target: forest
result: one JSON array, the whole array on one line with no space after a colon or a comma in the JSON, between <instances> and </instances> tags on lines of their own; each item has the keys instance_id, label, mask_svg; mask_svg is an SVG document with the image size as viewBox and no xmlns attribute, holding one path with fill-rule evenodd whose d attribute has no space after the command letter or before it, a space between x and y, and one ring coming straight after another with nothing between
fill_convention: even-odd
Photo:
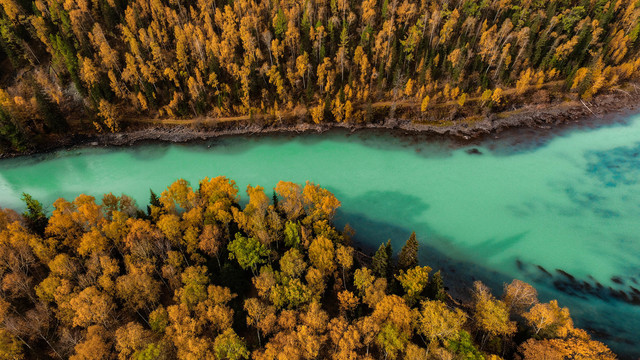
<instances>
[{"instance_id":1,"label":"forest","mask_svg":"<svg viewBox=\"0 0 640 360\"><path fill-rule=\"evenodd\" d=\"M125 195L105 194L99 204L93 196L81 195L71 202L61 198L54 202L50 217L37 200L23 193L27 209L22 215L8 209L0 210L0 359L255 359L436 359L519 360L559 359L616 359L609 348L574 326L568 309L560 306L557 301L539 302L535 288L517 279L505 285L499 298L478 280L469 289L470 299L462 304L447 293L446 275L418 262L419 243L414 232L397 254L386 242L371 256L355 248L352 240L355 233L348 225L340 232L331 222L341 203L332 193L312 183L298 184L280 181L270 197L261 186L247 186L247 199L241 200L235 181L222 177L201 179L196 190L185 179L174 182L157 196L152 190L147 209L139 209L134 200Z\"/></svg>"},{"instance_id":2,"label":"forest","mask_svg":"<svg viewBox=\"0 0 640 360\"><path fill-rule=\"evenodd\" d=\"M302 1L208 0L0 0L0 146L6 151L23 151L40 139L70 132L115 132L134 119L176 119L197 118L261 120L277 122L290 118L311 123L366 123L382 117L407 116L419 122L475 116L531 103L542 104L579 98L588 101L599 92L614 89L624 91L624 85L637 80L640 73L640 3L636 0L459 0L451 1L417 0L306 0Z\"/></svg>"}]
</instances>

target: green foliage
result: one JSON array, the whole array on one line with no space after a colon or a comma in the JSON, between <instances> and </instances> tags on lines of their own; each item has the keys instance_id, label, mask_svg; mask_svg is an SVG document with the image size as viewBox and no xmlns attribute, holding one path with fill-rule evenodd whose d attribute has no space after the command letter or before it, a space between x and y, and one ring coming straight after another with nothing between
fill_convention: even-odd
<instances>
[{"instance_id":1,"label":"green foliage","mask_svg":"<svg viewBox=\"0 0 640 360\"><path fill-rule=\"evenodd\" d=\"M408 339L405 333L400 331L392 324L388 323L383 326L381 330L376 337L376 341L379 343L387 358L396 359L398 355L404 348Z\"/></svg>"},{"instance_id":2,"label":"green foliage","mask_svg":"<svg viewBox=\"0 0 640 360\"><path fill-rule=\"evenodd\" d=\"M38 110L41 115L44 119L46 125L52 132L61 133L67 131L69 128L64 115L56 104L49 99L44 92L38 85L34 85L35 89L34 92Z\"/></svg>"},{"instance_id":3,"label":"green foliage","mask_svg":"<svg viewBox=\"0 0 640 360\"><path fill-rule=\"evenodd\" d=\"M46 227L48 223L48 219L45 214L42 206L40 202L32 198L32 196L26 193L22 193L22 199L25 203L27 207L27 211L24 212L23 215L27 221L27 223L30 229L38 234L43 235Z\"/></svg>"},{"instance_id":4,"label":"green foliage","mask_svg":"<svg viewBox=\"0 0 640 360\"><path fill-rule=\"evenodd\" d=\"M418 265L418 241L417 243L415 232L412 232L409 238L405 244L402 248L398 256L398 268L401 270L407 270L414 267Z\"/></svg>"},{"instance_id":5,"label":"green foliage","mask_svg":"<svg viewBox=\"0 0 640 360\"><path fill-rule=\"evenodd\" d=\"M231 329L228 329L216 338L214 344L214 350L216 359L220 360L227 359L231 360L248 359L250 354L243 340Z\"/></svg>"},{"instance_id":6,"label":"green foliage","mask_svg":"<svg viewBox=\"0 0 640 360\"><path fill-rule=\"evenodd\" d=\"M230 242L227 248L229 252L229 259L236 259L239 265L244 269L250 268L254 273L258 265L266 263L265 257L269 254L269 250L258 240L252 237L243 237L240 233L236 233L234 241Z\"/></svg>"},{"instance_id":7,"label":"green foliage","mask_svg":"<svg viewBox=\"0 0 640 360\"><path fill-rule=\"evenodd\" d=\"M377 276L385 278L391 276L393 263L391 243L389 239L386 244L381 244L374 256L372 260L372 267L373 271Z\"/></svg>"},{"instance_id":8,"label":"green foliage","mask_svg":"<svg viewBox=\"0 0 640 360\"><path fill-rule=\"evenodd\" d=\"M287 19L282 9L279 9L274 20L273 21L273 26L276 37L280 39L282 39L287 30Z\"/></svg>"},{"instance_id":9,"label":"green foliage","mask_svg":"<svg viewBox=\"0 0 640 360\"><path fill-rule=\"evenodd\" d=\"M446 292L444 288L444 285L440 271L436 271L431 278L431 279L427 285L425 293L427 297L433 300L445 301L447 296L446 297Z\"/></svg>"},{"instance_id":10,"label":"green foliage","mask_svg":"<svg viewBox=\"0 0 640 360\"><path fill-rule=\"evenodd\" d=\"M285 308L294 309L310 302L312 294L308 286L303 283L301 279L295 278L290 278L286 276L279 276L278 284L271 289L270 299L276 308Z\"/></svg>"},{"instance_id":11,"label":"green foliage","mask_svg":"<svg viewBox=\"0 0 640 360\"><path fill-rule=\"evenodd\" d=\"M149 324L152 330L158 332L164 332L169 323L168 313L164 307L160 307L149 314Z\"/></svg>"},{"instance_id":12,"label":"green foliage","mask_svg":"<svg viewBox=\"0 0 640 360\"><path fill-rule=\"evenodd\" d=\"M187 267L182 275L182 280L183 286L179 291L180 302L186 305L190 308L201 302L207 298L207 285L209 281L207 276L205 267Z\"/></svg>"},{"instance_id":13,"label":"green foliage","mask_svg":"<svg viewBox=\"0 0 640 360\"><path fill-rule=\"evenodd\" d=\"M149 344L147 347L142 350L138 351L133 355L133 359L136 360L152 360L159 359L161 355L161 350L159 346L155 344Z\"/></svg>"},{"instance_id":14,"label":"green foliage","mask_svg":"<svg viewBox=\"0 0 640 360\"><path fill-rule=\"evenodd\" d=\"M299 247L301 239L300 236L300 226L296 223L291 221L287 221L284 231L284 242L287 247Z\"/></svg>"},{"instance_id":15,"label":"green foliage","mask_svg":"<svg viewBox=\"0 0 640 360\"><path fill-rule=\"evenodd\" d=\"M470 335L467 331L461 330L459 333L459 338L456 340L450 340L447 347L450 351L464 359L471 360L484 360L485 358L482 354L474 345Z\"/></svg>"},{"instance_id":16,"label":"green foliage","mask_svg":"<svg viewBox=\"0 0 640 360\"><path fill-rule=\"evenodd\" d=\"M7 110L0 105L0 148L18 150L16 151L21 151L25 149L24 142L25 142L24 135L16 121Z\"/></svg>"}]
</instances>

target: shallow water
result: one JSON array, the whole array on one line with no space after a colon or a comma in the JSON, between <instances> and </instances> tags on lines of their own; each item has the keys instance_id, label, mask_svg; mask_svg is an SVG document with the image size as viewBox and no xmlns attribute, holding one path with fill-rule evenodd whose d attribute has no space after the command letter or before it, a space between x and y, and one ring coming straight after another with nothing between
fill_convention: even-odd
<instances>
[{"instance_id":1,"label":"shallow water","mask_svg":"<svg viewBox=\"0 0 640 360\"><path fill-rule=\"evenodd\" d=\"M147 202L150 188L159 193L180 176L196 184L202 177L224 175L235 180L242 190L249 184L272 188L280 179L304 183L307 179L331 190L343 203L337 219L338 226L349 222L355 229L359 243L373 247L390 237L397 251L414 229L422 245L422 260L435 268L443 268L447 279L454 280L464 273L489 283L499 294L501 283L518 277L537 286L543 300L558 298L562 306L569 306L577 325L590 329L613 349L630 357L640 357L640 306L631 304L634 289L640 286L640 115L623 122L592 129L564 131L544 140L515 145L513 140L486 140L472 147L455 145L445 141L425 142L415 138L368 132L352 134L340 132L319 135L224 138L201 144L177 145L159 144L120 148L84 148L31 157L0 161L0 206L21 209L20 194L25 191L48 206L58 197L72 199L82 192L99 197L104 192L123 193L133 196L142 208ZM610 288L623 292L614 297Z\"/></svg>"}]
</instances>

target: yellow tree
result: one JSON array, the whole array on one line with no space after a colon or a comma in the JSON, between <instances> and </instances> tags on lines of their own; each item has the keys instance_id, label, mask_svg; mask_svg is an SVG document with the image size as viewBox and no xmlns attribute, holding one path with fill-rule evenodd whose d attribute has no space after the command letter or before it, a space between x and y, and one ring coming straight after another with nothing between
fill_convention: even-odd
<instances>
[{"instance_id":1,"label":"yellow tree","mask_svg":"<svg viewBox=\"0 0 640 360\"><path fill-rule=\"evenodd\" d=\"M439 340L443 342L457 337L459 332L466 321L466 315L461 309L449 309L445 303L436 300L434 301L423 301L419 312L417 316L417 329L418 333L426 337L430 343L435 340Z\"/></svg>"},{"instance_id":2,"label":"yellow tree","mask_svg":"<svg viewBox=\"0 0 640 360\"><path fill-rule=\"evenodd\" d=\"M431 268L427 266L417 266L406 271L401 270L399 274L394 277L399 281L405 292L405 299L409 305L413 305L418 300L420 295L425 288L428 282L428 276Z\"/></svg>"},{"instance_id":3,"label":"yellow tree","mask_svg":"<svg viewBox=\"0 0 640 360\"><path fill-rule=\"evenodd\" d=\"M573 328L573 324L568 308L560 308L556 300L553 300L548 303L534 305L530 310L523 315L527 322L531 327L536 335L548 338L561 337L565 337L569 331L569 330Z\"/></svg>"},{"instance_id":4,"label":"yellow tree","mask_svg":"<svg viewBox=\"0 0 640 360\"><path fill-rule=\"evenodd\" d=\"M474 320L478 328L485 333L482 340L483 346L488 336L509 336L516 332L516 326L515 322L509 320L509 312L507 306L504 302L495 299L486 286L479 281L474 282Z\"/></svg>"},{"instance_id":5,"label":"yellow tree","mask_svg":"<svg viewBox=\"0 0 640 360\"><path fill-rule=\"evenodd\" d=\"M113 355L111 352L111 345L107 340L108 338L106 330L102 327L97 325L93 325L88 328L84 341L78 343L74 348L75 352L72 356L69 357L70 360L89 360L112 359Z\"/></svg>"},{"instance_id":6,"label":"yellow tree","mask_svg":"<svg viewBox=\"0 0 640 360\"><path fill-rule=\"evenodd\" d=\"M330 274L335 268L335 250L334 245L330 240L323 236L320 236L313 241L309 247L309 257L311 264L321 271L325 275Z\"/></svg>"},{"instance_id":7,"label":"yellow tree","mask_svg":"<svg viewBox=\"0 0 640 360\"><path fill-rule=\"evenodd\" d=\"M403 351L412 333L413 324L412 311L402 298L394 295L386 295L380 302L376 304L373 312L371 318L379 324L380 329L375 338L375 342L383 353L389 358L395 359L400 352Z\"/></svg>"},{"instance_id":8,"label":"yellow tree","mask_svg":"<svg viewBox=\"0 0 640 360\"><path fill-rule=\"evenodd\" d=\"M503 300L511 313L522 314L530 308L534 304L538 303L537 292L532 286L520 280L515 279L509 284L504 283Z\"/></svg>"}]
</instances>

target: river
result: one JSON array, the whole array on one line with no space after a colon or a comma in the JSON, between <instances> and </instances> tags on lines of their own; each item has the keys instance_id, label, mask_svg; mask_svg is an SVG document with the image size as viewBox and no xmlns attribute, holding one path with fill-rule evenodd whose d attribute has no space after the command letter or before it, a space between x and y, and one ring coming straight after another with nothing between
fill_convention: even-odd
<instances>
[{"instance_id":1,"label":"river","mask_svg":"<svg viewBox=\"0 0 640 360\"><path fill-rule=\"evenodd\" d=\"M390 238L397 252L412 231L416 231L421 245L421 261L435 268L442 268L446 282L452 286L475 279L484 280L499 296L503 282L518 278L536 286L544 302L556 297L562 306L568 306L577 326L585 328L626 358L637 358L640 354L640 303L640 232L640 115L594 128L574 128L531 140L532 130L520 130L514 135L463 145L447 141L363 131L352 134L343 131L297 136L284 135L222 138L195 144L155 144L116 148L87 147L34 156L0 161L0 207L24 209L19 197L25 191L49 207L56 198L64 197L70 200L82 192L99 198L104 192L125 193L133 197L142 208L148 203L150 188L158 193L178 178L185 178L195 185L202 177L224 175L235 180L242 192L249 183L271 189L280 179L303 183L310 180L332 191L343 202L336 221L339 226L349 223L356 231L356 239L362 247L374 247Z\"/></svg>"}]
</instances>

